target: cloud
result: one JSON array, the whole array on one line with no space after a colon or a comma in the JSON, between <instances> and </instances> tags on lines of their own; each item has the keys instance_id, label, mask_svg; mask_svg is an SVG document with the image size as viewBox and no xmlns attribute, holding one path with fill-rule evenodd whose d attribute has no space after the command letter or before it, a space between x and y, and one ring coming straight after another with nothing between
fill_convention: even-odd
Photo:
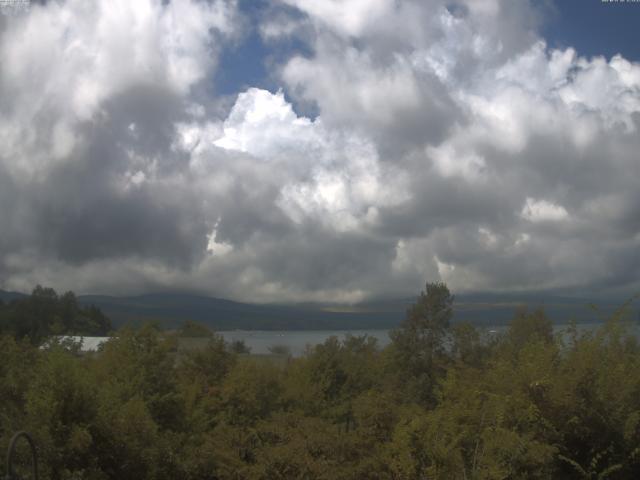
<instances>
[{"instance_id":1,"label":"cloud","mask_svg":"<svg viewBox=\"0 0 640 480\"><path fill-rule=\"evenodd\" d=\"M600 286L616 275L602 265L626 256L632 245L637 245L637 224L627 212L635 211L628 174L640 168L632 153L637 148L640 92L639 66L617 55L610 60L582 57L573 49L551 50L535 32L537 15L530 5L491 1L460 3L454 6L432 1L422 9L410 1L389 5L382 23L374 20L355 29L345 29L342 10L350 7L346 1L330 15L303 2L296 3L322 26L312 41L314 56L292 58L283 69L283 79L300 101L315 104L326 125L347 125L372 137L383 161L403 169L410 180L405 203L380 211L379 224L384 234L401 236L401 245L418 241L427 245L441 277L458 289L542 288ZM422 19L423 31L417 34L409 17ZM598 257L598 262L584 262L590 254ZM513 43L517 30L524 33ZM394 37L394 27L403 37ZM420 15L430 11L428 20Z\"/></svg>"},{"instance_id":2,"label":"cloud","mask_svg":"<svg viewBox=\"0 0 640 480\"><path fill-rule=\"evenodd\" d=\"M532 222L551 221L560 221L565 219L568 217L568 213L564 207L557 205L545 200L535 200L529 197L526 200L526 204L523 208L521 215L524 218Z\"/></svg>"},{"instance_id":3,"label":"cloud","mask_svg":"<svg viewBox=\"0 0 640 480\"><path fill-rule=\"evenodd\" d=\"M357 301L371 297L414 294L426 280L445 280L456 291L562 288L637 288L637 249L640 245L640 201L635 183L640 173L640 66L620 56L585 58L575 49L551 50L536 31L544 11L527 2L479 1L273 2L252 28L236 2L190 0L86 3L69 0L34 6L29 14L3 21L0 37L0 202L11 207L0 209L0 288L29 289L38 282L85 292L124 293L178 289L252 301ZM268 45L297 41L305 47L267 60L277 91L249 88L231 98L217 96L214 81L219 55L245 35L254 27Z\"/></svg>"},{"instance_id":4,"label":"cloud","mask_svg":"<svg viewBox=\"0 0 640 480\"><path fill-rule=\"evenodd\" d=\"M124 1L87 3L75 0L33 5L28 16L12 18L2 34L1 54L2 62L2 111L11 113L0 117L4 156L11 157L10 167L15 174L35 174L38 169L46 169L56 160L64 160L82 138L75 136L78 124L94 120L101 114L103 103L133 87L147 86L166 89L173 94L184 95L215 66L216 40L233 32L232 6L223 2L204 3L187 0L176 0L164 5L157 1L143 0L133 3Z\"/></svg>"},{"instance_id":5,"label":"cloud","mask_svg":"<svg viewBox=\"0 0 640 480\"><path fill-rule=\"evenodd\" d=\"M137 2L96 2L88 4L71 0L32 6L28 15L10 17L1 33L0 116L0 169L10 194L2 221L9 227L2 235L2 277L7 284L25 287L38 275L33 270L15 271L27 255L36 258L45 270L50 262L63 262L79 269L91 262L123 258L153 259L182 269L199 259L208 228L197 196L186 187L190 175L182 169L189 158L170 150L177 122L189 117L190 95L214 68L222 43L235 34L233 3L179 0L166 4L149 0ZM79 287L74 274L53 283ZM100 283L98 272L87 285Z\"/></svg>"},{"instance_id":6,"label":"cloud","mask_svg":"<svg viewBox=\"0 0 640 480\"><path fill-rule=\"evenodd\" d=\"M394 2L390 0L350 0L346 1L330 0L323 2L315 2L311 0L288 0L287 3L309 13L313 17L318 19L325 25L344 35L358 36L366 30L379 22L394 9Z\"/></svg>"}]
</instances>

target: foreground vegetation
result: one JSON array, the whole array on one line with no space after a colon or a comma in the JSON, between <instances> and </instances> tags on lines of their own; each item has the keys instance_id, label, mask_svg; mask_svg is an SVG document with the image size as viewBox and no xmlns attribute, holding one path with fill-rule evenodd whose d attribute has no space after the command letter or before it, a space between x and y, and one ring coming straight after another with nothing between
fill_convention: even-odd
<instances>
[{"instance_id":1,"label":"foreground vegetation","mask_svg":"<svg viewBox=\"0 0 640 480\"><path fill-rule=\"evenodd\" d=\"M551 324L542 311L518 312L506 334L486 339L470 325L450 325L453 299L444 284L428 284L400 328L393 332L391 345L381 350L370 337L332 338L282 367L235 353L220 337L213 334L206 349L175 356L176 338L151 327L120 330L98 355L84 356L57 344L44 351L16 335L0 336L0 445L7 445L10 435L21 428L32 432L38 445L44 479L543 479L640 478L640 348L635 337L626 331L619 313L598 331L580 334L573 326L554 338Z\"/></svg>"}]
</instances>

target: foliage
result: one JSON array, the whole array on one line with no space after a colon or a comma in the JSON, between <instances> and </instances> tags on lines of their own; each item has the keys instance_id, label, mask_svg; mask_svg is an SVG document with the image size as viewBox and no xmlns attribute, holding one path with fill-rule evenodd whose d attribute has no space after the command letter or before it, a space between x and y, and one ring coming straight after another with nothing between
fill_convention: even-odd
<instances>
[{"instance_id":1,"label":"foliage","mask_svg":"<svg viewBox=\"0 0 640 480\"><path fill-rule=\"evenodd\" d=\"M446 285L442 283L427 283L426 288L420 295L416 303L408 310L406 318L399 328L391 333L394 368L401 376L401 380L409 387L412 398L426 405L434 405L436 385L444 373L445 353L445 340L447 336L450 322L453 312L453 303L454 299Z\"/></svg>"},{"instance_id":2,"label":"foliage","mask_svg":"<svg viewBox=\"0 0 640 480\"><path fill-rule=\"evenodd\" d=\"M14 300L7 304L0 303L0 333L8 334L18 338L27 338L32 344L37 345L51 335L81 335L96 336L107 335L112 329L110 321L96 306L81 306L73 292L67 292L60 296L52 288L44 288L38 285L29 297Z\"/></svg>"},{"instance_id":3,"label":"foliage","mask_svg":"<svg viewBox=\"0 0 640 480\"><path fill-rule=\"evenodd\" d=\"M211 334L204 348L179 353L175 337L151 327L120 329L97 355L79 356L61 344L44 350L33 347L31 335L0 336L0 443L6 446L12 433L23 428L33 433L38 446L44 478L59 479L352 479L627 479L640 478L640 345L618 315L596 331L581 334L575 326L556 336L542 310L518 312L505 334L487 338L470 325L449 325L453 298L443 284L429 284L394 335L392 344L382 350L371 337L332 338L308 350L304 356L278 364L235 353L220 335ZM51 293L38 293L39 308L58 310L59 303Z\"/></svg>"},{"instance_id":4,"label":"foliage","mask_svg":"<svg viewBox=\"0 0 640 480\"><path fill-rule=\"evenodd\" d=\"M243 340L235 340L231 342L229 347L232 352L238 354L249 354L251 350L246 344Z\"/></svg>"},{"instance_id":5,"label":"foliage","mask_svg":"<svg viewBox=\"0 0 640 480\"><path fill-rule=\"evenodd\" d=\"M268 348L268 349L271 354L278 355L290 356L291 354L291 348L286 345L273 345Z\"/></svg>"},{"instance_id":6,"label":"foliage","mask_svg":"<svg viewBox=\"0 0 640 480\"><path fill-rule=\"evenodd\" d=\"M178 333L180 337L195 338L207 338L213 336L213 332L207 327L199 323L188 320L183 322L183 323Z\"/></svg>"}]
</instances>

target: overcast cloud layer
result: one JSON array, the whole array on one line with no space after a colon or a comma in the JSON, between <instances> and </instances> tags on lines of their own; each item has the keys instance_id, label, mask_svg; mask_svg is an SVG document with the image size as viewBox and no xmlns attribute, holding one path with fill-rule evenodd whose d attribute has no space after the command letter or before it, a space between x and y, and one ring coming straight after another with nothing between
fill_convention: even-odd
<instances>
[{"instance_id":1,"label":"overcast cloud layer","mask_svg":"<svg viewBox=\"0 0 640 480\"><path fill-rule=\"evenodd\" d=\"M501 1L289 0L273 3L254 26L233 1L151 0L66 0L31 6L30 13L0 19L0 289L29 290L37 283L84 292L121 294L172 289L250 301L356 301L380 296L413 295L428 281L445 280L454 291L541 289L640 289L640 187L640 65L622 58L583 58L578 50L550 50L537 32L545 13L524 2ZM292 55L269 67L280 91L250 88L231 98L217 95L214 81L220 53L237 45L250 28L258 28L264 42L276 49L295 41L307 45L309 56Z\"/></svg>"}]
</instances>

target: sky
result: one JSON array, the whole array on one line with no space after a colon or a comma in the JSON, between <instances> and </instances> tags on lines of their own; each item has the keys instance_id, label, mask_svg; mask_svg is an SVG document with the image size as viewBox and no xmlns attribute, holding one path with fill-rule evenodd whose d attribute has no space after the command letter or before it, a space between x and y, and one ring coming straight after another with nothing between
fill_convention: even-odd
<instances>
[{"instance_id":1,"label":"sky","mask_svg":"<svg viewBox=\"0 0 640 480\"><path fill-rule=\"evenodd\" d=\"M640 45L635 30L640 21L640 2L606 2L599 0L208 0L62 0L32 3L28 9L0 11L0 289L29 291L37 284L84 293L123 295L176 290L252 302L317 302L348 303L416 294L426 282L443 281L455 292L553 291L583 294L636 293L640 291Z\"/></svg>"}]
</instances>

